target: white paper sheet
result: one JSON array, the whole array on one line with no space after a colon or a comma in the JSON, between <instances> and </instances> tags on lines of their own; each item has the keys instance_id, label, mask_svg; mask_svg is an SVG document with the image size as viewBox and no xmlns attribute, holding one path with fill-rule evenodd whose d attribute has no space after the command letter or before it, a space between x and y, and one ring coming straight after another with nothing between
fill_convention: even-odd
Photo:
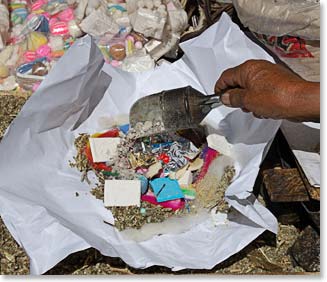
<instances>
[{"instance_id":1,"label":"white paper sheet","mask_svg":"<svg viewBox=\"0 0 327 282\"><path fill-rule=\"evenodd\" d=\"M320 187L320 155L317 153L301 151L302 150L293 150L293 152L298 161L302 168L308 180L311 185L316 187Z\"/></svg>"},{"instance_id":2,"label":"white paper sheet","mask_svg":"<svg viewBox=\"0 0 327 282\"><path fill-rule=\"evenodd\" d=\"M172 64L163 64L154 70L143 73L127 73L107 65L102 68L108 75L100 71L103 65L101 53L97 50L89 37L78 40L57 64L23 108L21 112L11 125L0 145L0 214L12 235L26 251L30 258L32 274L44 273L70 253L92 246L105 255L122 258L128 264L137 268L144 268L154 265L162 265L176 270L186 268L209 269L242 249L265 230L277 231L277 222L274 216L255 199L251 193L265 149L280 125L277 121L256 119L251 115L238 110L222 107L211 112L204 121L210 128L211 132L224 135L232 145L232 155L236 161L237 176L226 192L227 201L239 212L225 224L215 225L210 217L182 234L166 234L141 242L125 241L119 232L103 221L112 222L113 218L110 212L104 208L102 201L96 199L89 193L90 187L85 183L80 183L80 173L68 165L68 161L73 159L75 152L73 144L75 137L82 132L92 133L100 130L103 118L128 115L131 105L140 97L163 90L190 85L203 92L212 93L216 79L223 70L241 63L247 59L254 58L273 60L264 51L249 40L230 19L226 13L222 18L199 37L182 44L186 56Z\"/></svg>"},{"instance_id":3,"label":"white paper sheet","mask_svg":"<svg viewBox=\"0 0 327 282\"><path fill-rule=\"evenodd\" d=\"M105 180L104 195L104 204L106 207L123 206L140 206L141 190L141 182L138 180Z\"/></svg>"},{"instance_id":4,"label":"white paper sheet","mask_svg":"<svg viewBox=\"0 0 327 282\"><path fill-rule=\"evenodd\" d=\"M111 160L116 156L118 155L117 151L117 147L119 144L121 139L119 137L115 138L89 138L90 145L92 156L93 161L96 162L106 162Z\"/></svg>"}]
</instances>

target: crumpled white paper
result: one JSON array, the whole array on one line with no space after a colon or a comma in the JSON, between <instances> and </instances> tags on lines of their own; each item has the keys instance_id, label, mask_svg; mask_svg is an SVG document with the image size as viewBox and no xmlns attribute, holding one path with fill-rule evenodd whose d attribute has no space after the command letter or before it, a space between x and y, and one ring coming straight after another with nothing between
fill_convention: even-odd
<instances>
[{"instance_id":1,"label":"crumpled white paper","mask_svg":"<svg viewBox=\"0 0 327 282\"><path fill-rule=\"evenodd\" d=\"M209 269L242 249L265 230L277 233L277 222L273 215L254 198L251 193L264 153L281 123L276 121L255 119L251 114L225 107L213 110L204 121L210 128L210 132L224 135L232 145L232 155L236 162L237 176L226 192L227 201L238 211L220 223L210 217L200 224L193 225L191 229L180 234L166 234L141 242L127 241L112 227L104 222L112 222L113 218L102 202L91 195L89 185L80 182L80 173L67 165L75 153L73 142L78 133L85 132L92 133L101 129L101 120L109 116L127 115L132 104L140 97L163 90L190 85L204 93L211 94L216 80L223 70L253 57L273 61L265 52L249 40L230 19L226 13L221 19L200 36L182 44L185 55L182 59L172 64L164 64L151 71L143 73L127 73L107 65L103 66L102 56L89 37L79 39L56 65L10 126L0 145L0 214L9 230L16 240L26 251L30 258L32 275L44 273L69 254L92 246L105 255L122 258L127 264L137 268L144 268L154 265L162 265L177 270L185 268ZM74 196L77 191L80 197Z\"/></svg>"}]
</instances>

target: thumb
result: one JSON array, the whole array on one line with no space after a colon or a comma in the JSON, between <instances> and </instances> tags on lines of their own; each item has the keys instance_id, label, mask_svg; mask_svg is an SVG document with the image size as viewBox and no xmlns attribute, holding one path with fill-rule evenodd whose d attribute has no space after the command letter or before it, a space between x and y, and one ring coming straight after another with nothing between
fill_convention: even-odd
<instances>
[{"instance_id":1,"label":"thumb","mask_svg":"<svg viewBox=\"0 0 327 282\"><path fill-rule=\"evenodd\" d=\"M235 89L230 89L221 95L221 100L223 104L230 107L239 108L243 108L244 106L244 98L246 91L246 90L239 88L233 88Z\"/></svg>"}]
</instances>

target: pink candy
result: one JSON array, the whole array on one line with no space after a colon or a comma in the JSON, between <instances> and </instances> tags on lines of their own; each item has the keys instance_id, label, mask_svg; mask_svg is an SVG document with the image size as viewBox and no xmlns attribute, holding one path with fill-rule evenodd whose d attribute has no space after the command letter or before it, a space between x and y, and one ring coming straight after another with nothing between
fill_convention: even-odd
<instances>
[{"instance_id":1,"label":"pink candy","mask_svg":"<svg viewBox=\"0 0 327 282\"><path fill-rule=\"evenodd\" d=\"M117 67L120 66L121 63L117 60L113 60L112 59L111 64L113 67Z\"/></svg>"},{"instance_id":2,"label":"pink candy","mask_svg":"<svg viewBox=\"0 0 327 282\"><path fill-rule=\"evenodd\" d=\"M186 202L181 199L171 200L158 203L155 196L152 192L148 191L148 193L144 195L141 196L141 200L144 201L148 202L155 205L159 205L165 208L171 208L172 210L176 210L184 208Z\"/></svg>"},{"instance_id":3,"label":"pink candy","mask_svg":"<svg viewBox=\"0 0 327 282\"><path fill-rule=\"evenodd\" d=\"M41 0L37 0L39 1L34 2L31 7L31 10L34 11L40 10L41 8L45 3L45 1Z\"/></svg>"},{"instance_id":4,"label":"pink candy","mask_svg":"<svg viewBox=\"0 0 327 282\"><path fill-rule=\"evenodd\" d=\"M36 15L32 13L27 15L27 20L29 20L35 16Z\"/></svg>"},{"instance_id":5,"label":"pink candy","mask_svg":"<svg viewBox=\"0 0 327 282\"><path fill-rule=\"evenodd\" d=\"M26 62L31 62L37 59L37 58L44 57L50 57L51 53L51 48L47 45L42 45L35 51L37 52L31 51L27 51L23 54L25 63Z\"/></svg>"},{"instance_id":6,"label":"pink candy","mask_svg":"<svg viewBox=\"0 0 327 282\"><path fill-rule=\"evenodd\" d=\"M143 46L142 42L138 41L136 41L135 44L135 48L138 49L142 49L143 47Z\"/></svg>"},{"instance_id":7,"label":"pink candy","mask_svg":"<svg viewBox=\"0 0 327 282\"><path fill-rule=\"evenodd\" d=\"M135 171L139 174L145 174L148 170L148 169L140 167L141 168L139 168Z\"/></svg>"},{"instance_id":8,"label":"pink candy","mask_svg":"<svg viewBox=\"0 0 327 282\"><path fill-rule=\"evenodd\" d=\"M133 36L129 35L126 37L126 40L130 40L134 43L135 40Z\"/></svg>"},{"instance_id":9,"label":"pink candy","mask_svg":"<svg viewBox=\"0 0 327 282\"><path fill-rule=\"evenodd\" d=\"M69 33L68 24L66 22L60 21L52 24L50 24L50 30L51 34L56 35L65 35Z\"/></svg>"},{"instance_id":10,"label":"pink candy","mask_svg":"<svg viewBox=\"0 0 327 282\"><path fill-rule=\"evenodd\" d=\"M42 13L43 16L49 21L51 16L48 12L46 12Z\"/></svg>"},{"instance_id":11,"label":"pink candy","mask_svg":"<svg viewBox=\"0 0 327 282\"><path fill-rule=\"evenodd\" d=\"M51 26L58 22L59 20L57 18L53 17L54 18L50 18L49 21L49 25Z\"/></svg>"},{"instance_id":12,"label":"pink candy","mask_svg":"<svg viewBox=\"0 0 327 282\"><path fill-rule=\"evenodd\" d=\"M70 8L68 8L62 11L58 14L58 18L62 21L68 22L74 19L74 13L72 9Z\"/></svg>"},{"instance_id":13,"label":"pink candy","mask_svg":"<svg viewBox=\"0 0 327 282\"><path fill-rule=\"evenodd\" d=\"M38 82L34 84L33 83L32 90L34 93L38 88L40 86L41 82Z\"/></svg>"},{"instance_id":14,"label":"pink candy","mask_svg":"<svg viewBox=\"0 0 327 282\"><path fill-rule=\"evenodd\" d=\"M51 53L51 48L47 45L43 45L39 47L36 51L37 56L40 57L49 57Z\"/></svg>"},{"instance_id":15,"label":"pink candy","mask_svg":"<svg viewBox=\"0 0 327 282\"><path fill-rule=\"evenodd\" d=\"M34 61L37 57L36 52L30 51L26 51L23 56L24 56L25 63L26 62L30 62Z\"/></svg>"}]
</instances>

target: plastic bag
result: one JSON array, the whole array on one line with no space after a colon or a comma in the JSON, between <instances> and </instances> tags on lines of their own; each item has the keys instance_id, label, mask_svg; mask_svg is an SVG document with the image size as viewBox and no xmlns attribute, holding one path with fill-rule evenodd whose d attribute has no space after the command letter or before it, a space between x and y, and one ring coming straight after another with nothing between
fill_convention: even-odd
<instances>
[{"instance_id":1,"label":"plastic bag","mask_svg":"<svg viewBox=\"0 0 327 282\"><path fill-rule=\"evenodd\" d=\"M97 38L96 42L103 54L106 62L110 64L115 67L122 67L124 61L129 60L130 62L134 60L137 61L138 58L142 59L142 55L146 55L146 51L143 47L143 42L146 42L142 38L134 32L127 34L127 35L123 32L112 38L111 36L102 36ZM144 68L139 68L140 73ZM150 57L151 61L154 60ZM125 70L128 71L127 67Z\"/></svg>"},{"instance_id":2,"label":"plastic bag","mask_svg":"<svg viewBox=\"0 0 327 282\"><path fill-rule=\"evenodd\" d=\"M262 43L273 52L295 72L305 79L311 81L320 81L320 0L280 0L276 1L266 0L255 1L245 0L235 0L233 1L239 17L244 26L247 26Z\"/></svg>"},{"instance_id":3,"label":"plastic bag","mask_svg":"<svg viewBox=\"0 0 327 282\"><path fill-rule=\"evenodd\" d=\"M7 36L8 38L9 22L9 13L6 0L0 0L0 51L6 46Z\"/></svg>"},{"instance_id":4,"label":"plastic bag","mask_svg":"<svg viewBox=\"0 0 327 282\"><path fill-rule=\"evenodd\" d=\"M305 39L316 40L320 39L320 0L259 0L255 1L251 0L233 0L233 3L239 17L244 26L257 33L269 35L281 36L285 35L298 36Z\"/></svg>"}]
</instances>

